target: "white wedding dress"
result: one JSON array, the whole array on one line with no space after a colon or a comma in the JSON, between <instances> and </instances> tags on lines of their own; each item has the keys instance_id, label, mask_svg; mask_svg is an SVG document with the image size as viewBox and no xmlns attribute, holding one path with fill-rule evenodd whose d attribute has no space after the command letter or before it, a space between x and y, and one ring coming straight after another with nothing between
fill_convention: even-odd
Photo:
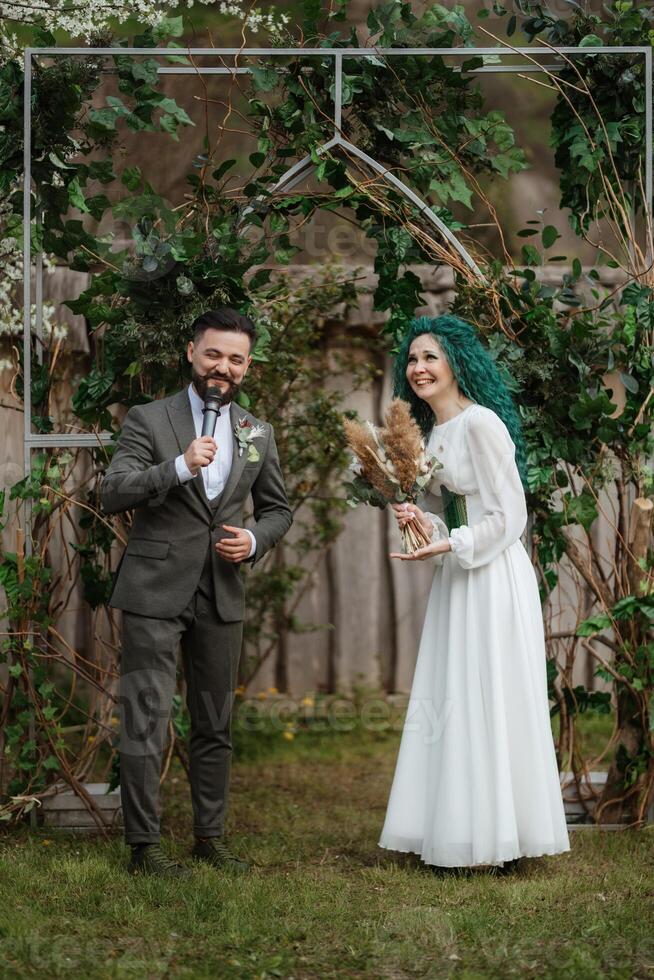
<instances>
[{"instance_id":1,"label":"white wedding dress","mask_svg":"<svg viewBox=\"0 0 654 980\"><path fill-rule=\"evenodd\" d=\"M527 520L524 492L515 461L515 448L505 424L494 411L474 403L449 420L433 428L427 448L442 464L421 503L434 524L434 536L449 537L453 551L434 557L435 569L394 779L379 846L397 851L416 852L427 864L450 867L498 864L523 856L533 857L570 850L549 716L543 622L536 574L520 538ZM452 493L465 495L467 523L447 530L441 484Z\"/></svg>"}]
</instances>

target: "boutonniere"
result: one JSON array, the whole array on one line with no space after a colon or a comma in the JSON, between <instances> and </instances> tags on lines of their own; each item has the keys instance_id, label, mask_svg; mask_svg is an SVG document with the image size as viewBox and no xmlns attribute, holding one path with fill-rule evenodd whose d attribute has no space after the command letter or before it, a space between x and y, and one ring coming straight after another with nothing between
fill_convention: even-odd
<instances>
[{"instance_id":1,"label":"boutonniere","mask_svg":"<svg viewBox=\"0 0 654 980\"><path fill-rule=\"evenodd\" d=\"M240 418L236 424L234 432L239 448L239 457L243 455L243 451L247 449L247 456L248 462L257 462L260 458L260 454L253 441L263 436L265 432L264 426L255 426L246 418Z\"/></svg>"}]
</instances>

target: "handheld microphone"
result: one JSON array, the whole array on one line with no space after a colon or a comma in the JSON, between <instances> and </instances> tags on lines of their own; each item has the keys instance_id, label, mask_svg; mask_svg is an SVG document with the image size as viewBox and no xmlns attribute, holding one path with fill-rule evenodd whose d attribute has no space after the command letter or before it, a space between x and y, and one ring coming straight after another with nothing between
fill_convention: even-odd
<instances>
[{"instance_id":1,"label":"handheld microphone","mask_svg":"<svg viewBox=\"0 0 654 980\"><path fill-rule=\"evenodd\" d=\"M203 411L203 422L201 436L210 436L213 438L220 410L224 402L224 397L228 392L223 393L219 387L215 384L209 384L206 389Z\"/></svg>"}]
</instances>

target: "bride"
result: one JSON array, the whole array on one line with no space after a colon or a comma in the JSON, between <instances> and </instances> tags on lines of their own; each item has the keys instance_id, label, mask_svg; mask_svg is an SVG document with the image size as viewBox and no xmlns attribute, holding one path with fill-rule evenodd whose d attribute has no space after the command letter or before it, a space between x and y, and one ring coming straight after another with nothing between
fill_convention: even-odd
<instances>
[{"instance_id":1,"label":"bride","mask_svg":"<svg viewBox=\"0 0 654 980\"><path fill-rule=\"evenodd\" d=\"M395 395L407 401L428 442L428 449L442 464L419 506L393 505L398 522L419 521L431 538L431 544L411 556L395 554L400 560L433 560L436 564L392 789L379 845L392 850L417 853L426 864L447 867L490 865L570 850L549 716L543 623L536 574L520 538L526 524L525 453L519 417L500 373L470 324L452 315L414 319L399 350L395 366Z\"/></svg>"}]
</instances>

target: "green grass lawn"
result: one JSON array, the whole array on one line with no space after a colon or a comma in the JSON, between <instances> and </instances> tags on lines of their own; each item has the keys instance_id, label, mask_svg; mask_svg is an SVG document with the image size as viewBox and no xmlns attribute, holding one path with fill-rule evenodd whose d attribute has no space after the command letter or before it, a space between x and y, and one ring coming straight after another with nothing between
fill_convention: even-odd
<instances>
[{"instance_id":1,"label":"green grass lawn","mask_svg":"<svg viewBox=\"0 0 654 980\"><path fill-rule=\"evenodd\" d=\"M502 878L485 872L439 877L410 856L395 855L377 847L395 761L398 733L356 733L280 741L259 757L244 745L233 770L230 828L233 845L257 863L252 873L240 878L199 868L190 881L168 882L126 876L127 852L121 842L28 834L25 829L0 837L0 977L19 977L368 978L451 977L644 978L654 976L652 917L654 834L650 831L619 833L575 832L571 854L526 862L514 876ZM176 771L165 790L165 838L172 852L184 859L191 844L189 794L184 775Z\"/></svg>"}]
</instances>

